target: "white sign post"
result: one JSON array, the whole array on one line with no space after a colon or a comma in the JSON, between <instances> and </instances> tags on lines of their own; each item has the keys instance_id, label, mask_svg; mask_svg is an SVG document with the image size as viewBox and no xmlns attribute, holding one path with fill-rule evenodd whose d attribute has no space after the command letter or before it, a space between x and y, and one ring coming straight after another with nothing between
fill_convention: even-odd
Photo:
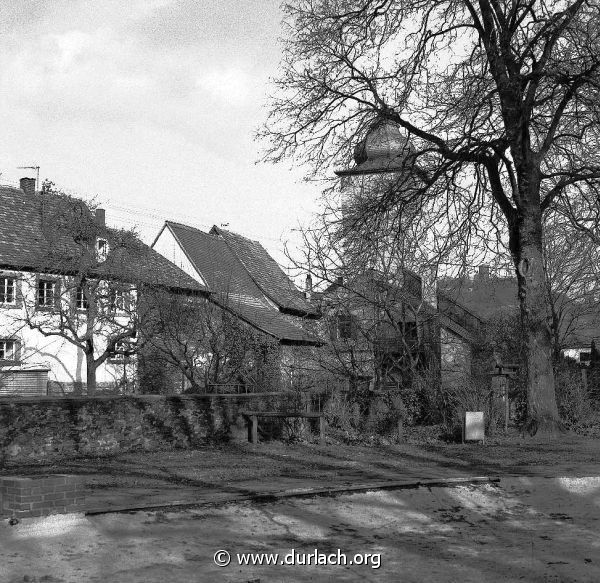
<instances>
[{"instance_id":1,"label":"white sign post","mask_svg":"<svg viewBox=\"0 0 600 583\"><path fill-rule=\"evenodd\" d=\"M466 441L479 441L484 442L485 438L484 412L465 412L463 427L463 443Z\"/></svg>"}]
</instances>

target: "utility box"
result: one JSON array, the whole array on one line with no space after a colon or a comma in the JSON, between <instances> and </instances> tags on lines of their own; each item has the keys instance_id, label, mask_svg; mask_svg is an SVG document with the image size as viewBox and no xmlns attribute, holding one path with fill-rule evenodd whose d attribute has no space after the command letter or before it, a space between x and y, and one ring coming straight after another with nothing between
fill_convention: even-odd
<instances>
[{"instance_id":1,"label":"utility box","mask_svg":"<svg viewBox=\"0 0 600 583\"><path fill-rule=\"evenodd\" d=\"M484 442L485 436L484 412L465 412L463 424L462 439L463 443L467 441L479 441Z\"/></svg>"}]
</instances>

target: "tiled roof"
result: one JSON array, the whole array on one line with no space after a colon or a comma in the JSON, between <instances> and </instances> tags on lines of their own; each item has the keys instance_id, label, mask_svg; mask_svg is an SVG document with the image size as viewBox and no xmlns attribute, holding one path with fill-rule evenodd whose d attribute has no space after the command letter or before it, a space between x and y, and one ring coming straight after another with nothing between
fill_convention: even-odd
<instances>
[{"instance_id":1,"label":"tiled roof","mask_svg":"<svg viewBox=\"0 0 600 583\"><path fill-rule=\"evenodd\" d=\"M447 278L440 281L439 288L445 296L465 307L478 317L486 319L504 310L518 309L519 305L518 298L518 290L516 278L491 278L483 280L479 278L469 279Z\"/></svg>"},{"instance_id":2,"label":"tiled roof","mask_svg":"<svg viewBox=\"0 0 600 583\"><path fill-rule=\"evenodd\" d=\"M385 301L387 310L391 316L394 312L390 307L396 305L398 306L398 317L403 317L401 310L402 304L411 306L418 311L420 319L431 319L439 316L439 324L469 342L474 342L474 333L478 328L480 322L477 317L473 315L473 323L461 317L463 308L452 301L452 306L455 310L442 309L446 306L440 307L438 298L438 309L427 302L423 301L421 289L421 278L415 273L405 268L402 286L386 283L383 276L372 270L367 278L360 276L355 277L345 285L339 280L331 284L321 293L313 294L324 302L338 294L357 294L357 298L368 298L374 281L378 284L378 289L386 291ZM467 330L462 324L470 325L471 331Z\"/></svg>"},{"instance_id":3,"label":"tiled roof","mask_svg":"<svg viewBox=\"0 0 600 583\"><path fill-rule=\"evenodd\" d=\"M307 344L319 344L318 340L303 330L300 319L295 322L279 311L277 304L267 297L256 282L255 274L246 267L234 252L235 247L228 244L223 238L183 224L168 221L166 225L170 230L191 262L206 282L213 294L213 300L256 328L276 338L284 343Z\"/></svg>"},{"instance_id":4,"label":"tiled roof","mask_svg":"<svg viewBox=\"0 0 600 583\"><path fill-rule=\"evenodd\" d=\"M64 235L69 229L62 230L51 223L57 218L53 214L59 207L59 198L50 194L27 194L19 189L0 186L0 268L19 270L51 272L66 274L76 273L78 269L78 247L72 239ZM95 269L94 273L103 277L166 287L170 289L194 292L203 292L207 289L159 254L134 237L128 237L125 244L119 245L122 238L117 230L104 228L100 235L108 240L110 251L106 260ZM83 212L89 212L86 206L82 203Z\"/></svg>"},{"instance_id":5,"label":"tiled roof","mask_svg":"<svg viewBox=\"0 0 600 583\"><path fill-rule=\"evenodd\" d=\"M562 348L572 348L589 347L593 339L597 345L600 341L600 306L597 302L596 305L591 307L592 313L582 313L578 316L574 316L571 322L568 312L562 325L567 329L563 337L563 343Z\"/></svg>"},{"instance_id":6,"label":"tiled roof","mask_svg":"<svg viewBox=\"0 0 600 583\"><path fill-rule=\"evenodd\" d=\"M235 233L213 226L210 233L217 236L225 242L232 252L243 265L250 276L263 293L267 297L277 305L282 312L303 316L318 316L315 308L306 300L304 296L294 285L275 261L258 241L254 241Z\"/></svg>"}]
</instances>

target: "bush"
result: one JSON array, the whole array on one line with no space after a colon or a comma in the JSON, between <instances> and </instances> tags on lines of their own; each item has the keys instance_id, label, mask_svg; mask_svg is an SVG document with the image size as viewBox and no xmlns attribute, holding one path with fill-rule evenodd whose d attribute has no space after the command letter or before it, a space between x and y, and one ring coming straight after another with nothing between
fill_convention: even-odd
<instances>
[{"instance_id":1,"label":"bush","mask_svg":"<svg viewBox=\"0 0 600 583\"><path fill-rule=\"evenodd\" d=\"M327 423L329 427L341 430L350 434L357 432L360 428L361 422L361 417L358 403L347 398L347 393L335 392L327 402L323 409Z\"/></svg>"},{"instance_id":2,"label":"bush","mask_svg":"<svg viewBox=\"0 0 600 583\"><path fill-rule=\"evenodd\" d=\"M138 356L138 373L140 392L142 394L174 394L181 391L181 373L171 364L165 359L159 351L153 350L144 350Z\"/></svg>"},{"instance_id":3,"label":"bush","mask_svg":"<svg viewBox=\"0 0 600 583\"><path fill-rule=\"evenodd\" d=\"M486 435L492 435L500 428L504 426L506 404L504 400L501 388L492 388L491 378L487 374L487 379L483 376L479 378L474 377L454 386L446 387L440 393L437 406L440 413L444 439L458 442L462 436L462 428L465 411L482 411L484 415ZM513 385L515 381L508 381L513 413L515 409L515 398Z\"/></svg>"},{"instance_id":4,"label":"bush","mask_svg":"<svg viewBox=\"0 0 600 583\"><path fill-rule=\"evenodd\" d=\"M562 360L555 368L555 380L557 403L561 419L570 427L586 422L593 415L593 407L592 402L587 393L582 378L582 370L577 364Z\"/></svg>"}]
</instances>

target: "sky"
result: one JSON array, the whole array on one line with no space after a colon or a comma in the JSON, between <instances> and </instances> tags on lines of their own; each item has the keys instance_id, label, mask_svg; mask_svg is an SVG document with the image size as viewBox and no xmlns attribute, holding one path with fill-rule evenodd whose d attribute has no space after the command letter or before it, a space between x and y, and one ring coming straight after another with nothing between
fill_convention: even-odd
<instances>
[{"instance_id":1,"label":"sky","mask_svg":"<svg viewBox=\"0 0 600 583\"><path fill-rule=\"evenodd\" d=\"M0 3L0 122L3 134L0 143L0 184L18 184L19 177L36 173L18 166L40 166L40 179L50 179L69 193L98 202L107 209L107 224L118 227L135 227L146 242L151 242L165 218L208 229L214 223L260 241L282 263L283 242L293 237L293 230L316 210L319 186L301 181L305 171L290 165L258 164L261 145L254 140L254 134L265 118L269 79L276 75L281 53L280 0L220 0L214 3L195 0L14 0Z\"/></svg>"}]
</instances>

